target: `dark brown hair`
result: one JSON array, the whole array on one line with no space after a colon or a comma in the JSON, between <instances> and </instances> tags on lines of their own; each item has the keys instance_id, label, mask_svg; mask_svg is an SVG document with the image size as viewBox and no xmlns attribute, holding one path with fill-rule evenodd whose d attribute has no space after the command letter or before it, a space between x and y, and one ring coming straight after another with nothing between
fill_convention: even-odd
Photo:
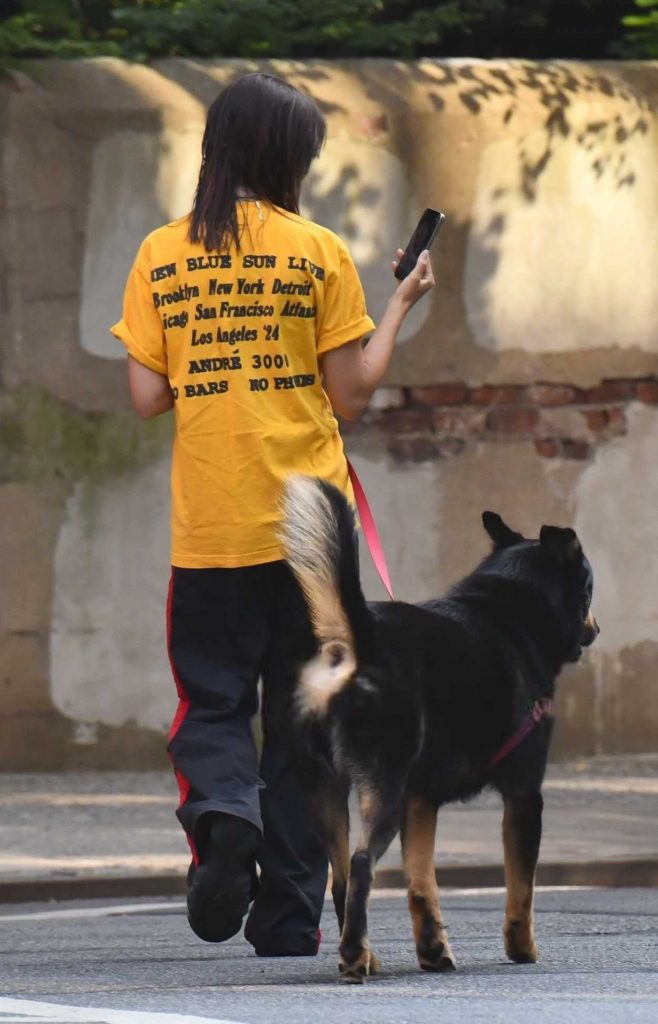
<instances>
[{"instance_id":1,"label":"dark brown hair","mask_svg":"<svg viewBox=\"0 0 658 1024\"><path fill-rule=\"evenodd\" d=\"M236 212L236 195L243 190L293 213L299 213L299 195L302 181L323 144L326 131L324 117L312 99L284 81L273 76L255 73L240 77L221 92L209 109L202 146L202 163L192 211L189 237L192 242L201 242L208 251L225 251L233 240L239 248L239 230Z\"/></svg>"}]
</instances>

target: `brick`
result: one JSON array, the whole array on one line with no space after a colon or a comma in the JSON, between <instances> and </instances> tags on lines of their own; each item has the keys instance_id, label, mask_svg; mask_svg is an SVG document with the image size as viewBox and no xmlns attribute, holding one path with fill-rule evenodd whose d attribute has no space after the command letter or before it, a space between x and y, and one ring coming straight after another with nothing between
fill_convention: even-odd
<instances>
[{"instance_id":1,"label":"brick","mask_svg":"<svg viewBox=\"0 0 658 1024\"><path fill-rule=\"evenodd\" d=\"M589 457L591 450L591 446L587 442L565 439L561 443L561 453L564 458L571 459L583 460Z\"/></svg>"},{"instance_id":2,"label":"brick","mask_svg":"<svg viewBox=\"0 0 658 1024\"><path fill-rule=\"evenodd\" d=\"M544 438L542 439L536 439L534 443L536 451L541 457L548 458L554 458L559 454L560 446L559 442L553 438Z\"/></svg>"},{"instance_id":3,"label":"brick","mask_svg":"<svg viewBox=\"0 0 658 1024\"><path fill-rule=\"evenodd\" d=\"M525 388L507 385L502 386L488 385L483 386L473 389L470 395L470 402L475 405L519 405L523 402Z\"/></svg>"},{"instance_id":4,"label":"brick","mask_svg":"<svg viewBox=\"0 0 658 1024\"><path fill-rule=\"evenodd\" d=\"M572 404L576 396L576 392L575 388L563 385L541 384L536 384L529 387L526 392L526 397L532 404L536 404L542 406L560 406Z\"/></svg>"},{"instance_id":5,"label":"brick","mask_svg":"<svg viewBox=\"0 0 658 1024\"><path fill-rule=\"evenodd\" d=\"M469 390L465 385L455 384L442 384L425 387L411 388L410 395L412 401L420 404L437 406L448 405L458 405L465 404L469 397Z\"/></svg>"},{"instance_id":6,"label":"brick","mask_svg":"<svg viewBox=\"0 0 658 1024\"><path fill-rule=\"evenodd\" d=\"M653 380L638 381L635 386L636 397L641 401L650 404L658 404L658 380L652 379Z\"/></svg>"},{"instance_id":7,"label":"brick","mask_svg":"<svg viewBox=\"0 0 658 1024\"><path fill-rule=\"evenodd\" d=\"M486 424L489 430L502 433L528 433L534 430L538 420L538 413L536 409L528 408L501 408L492 409L487 415Z\"/></svg>"},{"instance_id":8,"label":"brick","mask_svg":"<svg viewBox=\"0 0 658 1024\"><path fill-rule=\"evenodd\" d=\"M608 411L604 409L591 409L583 412L588 429L595 432L603 431L607 428L609 420L608 415Z\"/></svg>"},{"instance_id":9,"label":"brick","mask_svg":"<svg viewBox=\"0 0 658 1024\"><path fill-rule=\"evenodd\" d=\"M583 391L578 398L579 403L584 404L605 404L612 402L629 401L635 397L635 386L633 382L628 380L604 380L600 385Z\"/></svg>"}]
</instances>

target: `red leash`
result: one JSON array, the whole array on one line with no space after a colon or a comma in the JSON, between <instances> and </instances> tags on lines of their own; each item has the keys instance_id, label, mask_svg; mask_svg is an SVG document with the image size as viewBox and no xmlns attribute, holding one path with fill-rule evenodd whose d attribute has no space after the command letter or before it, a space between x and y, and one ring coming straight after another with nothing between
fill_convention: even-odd
<instances>
[{"instance_id":1,"label":"red leash","mask_svg":"<svg viewBox=\"0 0 658 1024\"><path fill-rule=\"evenodd\" d=\"M375 521L362 485L351 462L347 459L348 472L353 488L359 516L365 537L373 562L382 581L391 599L394 599L387 563Z\"/></svg>"},{"instance_id":2,"label":"red leash","mask_svg":"<svg viewBox=\"0 0 658 1024\"><path fill-rule=\"evenodd\" d=\"M523 741L538 725L542 718L554 715L554 701L550 698L545 697L536 700L531 710L515 733L509 738L490 760L488 768L492 768L519 746Z\"/></svg>"}]
</instances>

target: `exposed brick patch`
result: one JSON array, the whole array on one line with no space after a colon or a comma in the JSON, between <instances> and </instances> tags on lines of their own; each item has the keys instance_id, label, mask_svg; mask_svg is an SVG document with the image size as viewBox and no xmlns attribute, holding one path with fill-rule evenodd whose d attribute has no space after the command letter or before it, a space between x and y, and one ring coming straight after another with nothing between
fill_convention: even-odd
<instances>
[{"instance_id":1,"label":"exposed brick patch","mask_svg":"<svg viewBox=\"0 0 658 1024\"><path fill-rule=\"evenodd\" d=\"M658 405L658 379L653 376L638 380L607 380L590 389L580 389L570 385L541 382L527 386L509 385L484 385L473 389L460 382L405 388L384 388L365 417L344 427L346 433L354 434L374 428L385 435L389 452L398 460L420 462L458 456L468 440L491 441L509 441L514 438L526 438L532 441L539 457L587 460L598 445L625 433L627 429L626 407L632 400Z\"/></svg>"},{"instance_id":2,"label":"exposed brick patch","mask_svg":"<svg viewBox=\"0 0 658 1024\"><path fill-rule=\"evenodd\" d=\"M575 388L565 385L537 384L529 387L526 392L526 398L530 404L534 404L542 406L559 406L570 405L574 401L577 392Z\"/></svg>"},{"instance_id":3,"label":"exposed brick patch","mask_svg":"<svg viewBox=\"0 0 658 1024\"><path fill-rule=\"evenodd\" d=\"M502 433L532 433L539 419L538 409L519 407L499 407L491 410L486 417L486 425L489 430Z\"/></svg>"},{"instance_id":4,"label":"exposed brick patch","mask_svg":"<svg viewBox=\"0 0 658 1024\"><path fill-rule=\"evenodd\" d=\"M435 385L428 387L416 387L411 389L410 394L412 402L434 406L467 404L469 396L469 389L463 385L457 385L446 384L444 385Z\"/></svg>"}]
</instances>

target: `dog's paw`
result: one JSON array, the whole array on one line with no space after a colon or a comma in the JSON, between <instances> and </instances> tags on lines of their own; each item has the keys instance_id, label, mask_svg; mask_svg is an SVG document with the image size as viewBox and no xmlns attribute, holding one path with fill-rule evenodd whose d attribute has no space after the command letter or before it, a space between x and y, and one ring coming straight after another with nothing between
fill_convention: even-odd
<instances>
[{"instance_id":1,"label":"dog's paw","mask_svg":"<svg viewBox=\"0 0 658 1024\"><path fill-rule=\"evenodd\" d=\"M538 959L538 952L531 925L522 921L513 921L505 924L504 933L505 951L508 958L518 964L535 964Z\"/></svg>"},{"instance_id":2,"label":"dog's paw","mask_svg":"<svg viewBox=\"0 0 658 1024\"><path fill-rule=\"evenodd\" d=\"M357 984L363 984L368 976L374 975L380 972L381 968L380 962L374 953L368 949L364 949L354 961L348 962L341 958L339 965L340 980L346 983Z\"/></svg>"},{"instance_id":3,"label":"dog's paw","mask_svg":"<svg viewBox=\"0 0 658 1024\"><path fill-rule=\"evenodd\" d=\"M442 940L437 941L431 945L427 946L417 946L417 953L419 965L421 969L429 972L447 972L456 970L456 962L446 935Z\"/></svg>"}]
</instances>

